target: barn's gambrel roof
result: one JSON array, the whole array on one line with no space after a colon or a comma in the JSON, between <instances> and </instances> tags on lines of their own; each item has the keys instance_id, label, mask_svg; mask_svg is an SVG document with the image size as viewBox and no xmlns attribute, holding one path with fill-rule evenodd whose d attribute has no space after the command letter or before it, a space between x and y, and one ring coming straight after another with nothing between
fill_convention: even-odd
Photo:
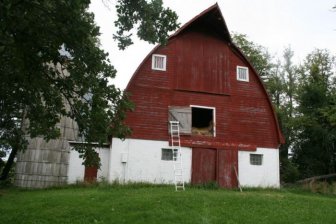
<instances>
[{"instance_id":1,"label":"barn's gambrel roof","mask_svg":"<svg viewBox=\"0 0 336 224\"><path fill-rule=\"evenodd\" d=\"M177 30L175 33L170 36L168 42L173 40L182 34L189 29L191 29L196 26L199 27L205 27L206 30L210 30L224 41L228 43L228 45L236 55L248 64L250 69L252 69L255 74L258 74L248 59L232 40L230 33L228 29L225 21L220 9L217 3L216 3L196 16ZM276 113L266 89L264 84L259 75L257 75L257 80L261 85L264 92L267 96L268 102L272 110L274 120L276 124L277 130L278 139L281 144L285 143L285 140L282 134L277 117ZM151 56L161 45L159 44L147 55L134 73L127 86L125 91L127 91L131 84L134 78L139 72L139 70L143 65Z\"/></svg>"}]
</instances>

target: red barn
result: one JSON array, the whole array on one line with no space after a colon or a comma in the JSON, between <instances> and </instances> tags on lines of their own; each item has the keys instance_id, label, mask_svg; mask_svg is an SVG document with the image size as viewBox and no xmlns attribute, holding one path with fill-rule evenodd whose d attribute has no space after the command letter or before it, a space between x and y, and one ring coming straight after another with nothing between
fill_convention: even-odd
<instances>
[{"instance_id":1,"label":"red barn","mask_svg":"<svg viewBox=\"0 0 336 224\"><path fill-rule=\"evenodd\" d=\"M232 41L227 27L218 5L215 4L197 16L178 30L175 34L170 37L166 46L159 45L150 52L137 69L126 88L136 106L134 111L128 114L126 122L131 128L133 132L131 136L123 141L113 137L110 151L109 180L134 181L142 181L160 183L168 183L174 181L174 174L172 166L173 154L170 145L169 120L176 120L180 122L180 137L184 176L185 181L197 184L215 181L222 187L237 187L239 181L242 186L279 187L279 146L283 141L275 113L262 81L247 59Z\"/></svg>"}]
</instances>

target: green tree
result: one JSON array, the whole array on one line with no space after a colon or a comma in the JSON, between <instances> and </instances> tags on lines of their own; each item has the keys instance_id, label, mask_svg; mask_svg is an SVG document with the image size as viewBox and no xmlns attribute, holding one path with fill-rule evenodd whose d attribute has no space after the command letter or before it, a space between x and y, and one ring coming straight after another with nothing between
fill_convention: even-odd
<instances>
[{"instance_id":1,"label":"green tree","mask_svg":"<svg viewBox=\"0 0 336 224\"><path fill-rule=\"evenodd\" d=\"M162 0L150 0L152 1L144 0L118 0L117 9L118 16L118 20L115 22L115 26L119 29L113 37L113 38L118 41L118 45L120 49L124 49L133 43L131 37L134 26L137 26L137 35L140 39L145 40L153 44L158 42L164 44L167 42L169 32L174 30L178 27L177 20L177 16L175 12L168 8L163 8L162 4Z\"/></svg>"},{"instance_id":2,"label":"green tree","mask_svg":"<svg viewBox=\"0 0 336 224\"><path fill-rule=\"evenodd\" d=\"M270 54L266 48L249 40L247 36L248 35L235 33L232 38L234 43L236 44L249 60L252 64L255 69L265 83L267 83L271 72L274 66L272 62L272 58Z\"/></svg>"},{"instance_id":3,"label":"green tree","mask_svg":"<svg viewBox=\"0 0 336 224\"><path fill-rule=\"evenodd\" d=\"M289 158L289 152L295 141L296 131L294 128L295 115L296 107L295 108L296 103L295 98L297 95L298 82L298 78L297 67L293 64L292 60L294 53L289 46L283 50L283 62L281 65L281 72L282 82L281 86L282 90L282 97L280 105L277 108L277 112L279 119L280 125L285 138L285 143L280 146L280 159L281 165L280 169L281 175L281 180L284 182L291 182L295 181L298 177L298 171L296 165L293 163L292 158Z\"/></svg>"},{"instance_id":4,"label":"green tree","mask_svg":"<svg viewBox=\"0 0 336 224\"><path fill-rule=\"evenodd\" d=\"M298 98L298 115L296 119L296 124L298 131L297 141L294 147L294 160L298 165L302 177L331 173L335 172L336 166L336 152L335 148L336 138L336 133L334 119L336 92L335 82L333 80L333 67L335 60L327 50L321 50L317 49L307 56L304 64L300 69L301 74Z\"/></svg>"},{"instance_id":5,"label":"green tree","mask_svg":"<svg viewBox=\"0 0 336 224\"><path fill-rule=\"evenodd\" d=\"M117 75L115 70L107 58L107 54L99 46L99 28L94 22L94 15L88 11L90 0L61 0L57 1L47 0L1 0L0 5L0 116L0 149L11 149L10 157L1 175L1 179L7 178L8 173L18 151L26 150L27 142L25 137L26 133L31 137L42 136L47 140L57 138L60 132L56 125L62 116L70 117L77 122L80 136L88 142L104 143L109 135L124 138L130 131L122 122L125 117L125 112L132 108L126 94L108 82ZM122 49L131 44L130 33L134 25L137 25L137 34L141 39L151 42L164 42L167 37L167 32L177 29L176 14L169 9L163 8L161 0L146 1L142 0L120 0L116 3L118 18L116 22L117 30L115 37ZM78 149L84 158L91 158L94 151L89 144L84 144ZM93 96L88 99L87 94Z\"/></svg>"}]
</instances>

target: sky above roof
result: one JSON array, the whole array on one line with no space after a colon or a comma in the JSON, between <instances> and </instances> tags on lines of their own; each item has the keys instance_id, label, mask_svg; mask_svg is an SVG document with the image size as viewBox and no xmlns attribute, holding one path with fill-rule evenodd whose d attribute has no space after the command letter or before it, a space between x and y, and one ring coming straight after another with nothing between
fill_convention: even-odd
<instances>
[{"instance_id":1,"label":"sky above roof","mask_svg":"<svg viewBox=\"0 0 336 224\"><path fill-rule=\"evenodd\" d=\"M169 7L177 13L181 26L203 11L217 2L222 12L230 33L239 33L246 34L250 40L267 48L274 57L281 57L284 48L290 46L294 52L294 59L296 63L302 62L306 55L317 48L326 49L330 50L332 54L336 55L336 11L331 8L336 5L336 0L252 0L221 0L217 1L209 0L163 0L165 6ZM133 74L139 65L146 56L155 46L134 38L134 44L123 51L119 51L117 45L112 38L115 29L113 23L116 18L115 7L115 1L111 0L94 0L91 5L90 10L95 13L95 21L100 28L101 36L101 46L109 55L111 62L118 71L117 76L113 82L119 88L124 89Z\"/></svg>"}]
</instances>

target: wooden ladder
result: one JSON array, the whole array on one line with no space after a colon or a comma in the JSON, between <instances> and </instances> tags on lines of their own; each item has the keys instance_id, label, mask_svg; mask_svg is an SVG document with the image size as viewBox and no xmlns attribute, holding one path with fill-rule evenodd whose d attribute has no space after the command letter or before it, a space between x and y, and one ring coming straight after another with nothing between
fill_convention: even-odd
<instances>
[{"instance_id":1,"label":"wooden ladder","mask_svg":"<svg viewBox=\"0 0 336 224\"><path fill-rule=\"evenodd\" d=\"M173 159L174 177L175 191L181 190L185 190L184 180L183 175L183 163L181 151L180 135L179 126L179 121L170 121L170 125L171 143L171 147L173 155Z\"/></svg>"}]
</instances>

